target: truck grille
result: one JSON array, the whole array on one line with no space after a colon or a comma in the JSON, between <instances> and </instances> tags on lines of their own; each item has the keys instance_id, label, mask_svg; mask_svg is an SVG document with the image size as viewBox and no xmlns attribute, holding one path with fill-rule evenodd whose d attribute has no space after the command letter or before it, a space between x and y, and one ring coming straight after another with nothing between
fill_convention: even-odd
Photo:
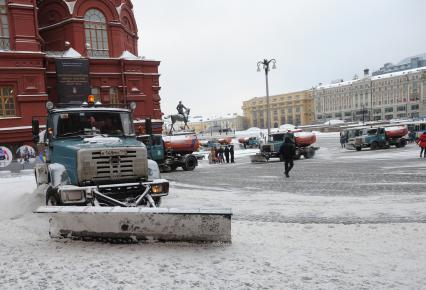
<instances>
[{"instance_id":1,"label":"truck grille","mask_svg":"<svg viewBox=\"0 0 426 290\"><path fill-rule=\"evenodd\" d=\"M93 150L87 149L80 150L78 154L78 172L79 182L86 181L92 181L97 184L104 182L108 182L116 180L129 180L147 177L148 173L146 151L142 146L141 148L117 148L109 149L109 148Z\"/></svg>"},{"instance_id":2,"label":"truck grille","mask_svg":"<svg viewBox=\"0 0 426 290\"><path fill-rule=\"evenodd\" d=\"M268 153L273 152L273 145L271 144L264 144L266 145L262 145L261 148L261 152L266 152Z\"/></svg>"}]
</instances>

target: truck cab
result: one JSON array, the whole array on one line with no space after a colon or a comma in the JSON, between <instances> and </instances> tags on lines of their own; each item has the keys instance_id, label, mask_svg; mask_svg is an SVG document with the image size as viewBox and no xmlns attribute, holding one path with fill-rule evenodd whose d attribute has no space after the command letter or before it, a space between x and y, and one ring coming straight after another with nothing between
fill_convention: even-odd
<instances>
[{"instance_id":1,"label":"truck cab","mask_svg":"<svg viewBox=\"0 0 426 290\"><path fill-rule=\"evenodd\" d=\"M86 104L79 106L68 106L55 108L51 102L47 104L48 114L44 136L39 137L39 125L37 120L33 120L33 137L45 155L46 162L36 165L35 171L37 186L47 185L46 196L46 204L53 205L84 205L97 203L101 205L118 206L135 205L141 193L147 190L158 205L162 197L168 194L168 181L160 179L158 167L154 162L148 162L146 146L136 139L130 109L111 108ZM142 205L143 200L139 200L137 205Z\"/></svg>"},{"instance_id":2,"label":"truck cab","mask_svg":"<svg viewBox=\"0 0 426 290\"><path fill-rule=\"evenodd\" d=\"M406 143L404 136L409 130L405 127L398 128L384 127L359 127L357 128L346 129L343 134L346 134L348 138L347 149L354 149L358 151L362 150L364 148L370 148L371 150L384 149L388 148L392 145L398 148L405 147Z\"/></svg>"},{"instance_id":3,"label":"truck cab","mask_svg":"<svg viewBox=\"0 0 426 290\"><path fill-rule=\"evenodd\" d=\"M157 162L158 163L163 161L165 157L165 150L162 135L157 134L154 134L150 135L142 135L137 137L137 139L145 145L147 149L148 158Z\"/></svg>"}]
</instances>

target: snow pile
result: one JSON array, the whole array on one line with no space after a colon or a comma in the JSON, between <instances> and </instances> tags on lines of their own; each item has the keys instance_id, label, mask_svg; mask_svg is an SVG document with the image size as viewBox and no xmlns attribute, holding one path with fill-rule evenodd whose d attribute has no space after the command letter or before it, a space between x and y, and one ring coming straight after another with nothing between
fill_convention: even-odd
<instances>
[{"instance_id":1,"label":"snow pile","mask_svg":"<svg viewBox=\"0 0 426 290\"><path fill-rule=\"evenodd\" d=\"M345 122L341 120L336 119L332 119L332 120L327 121L323 124L326 125L337 125L344 124Z\"/></svg>"},{"instance_id":2,"label":"snow pile","mask_svg":"<svg viewBox=\"0 0 426 290\"><path fill-rule=\"evenodd\" d=\"M245 131L252 132L260 132L261 130L261 129L256 127L252 127L248 129Z\"/></svg>"}]
</instances>

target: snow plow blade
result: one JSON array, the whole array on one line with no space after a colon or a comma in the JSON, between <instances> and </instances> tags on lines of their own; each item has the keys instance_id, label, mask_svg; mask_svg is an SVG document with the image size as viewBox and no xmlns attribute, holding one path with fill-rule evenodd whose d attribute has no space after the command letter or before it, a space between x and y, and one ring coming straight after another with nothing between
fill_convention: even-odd
<instances>
[{"instance_id":1,"label":"snow plow blade","mask_svg":"<svg viewBox=\"0 0 426 290\"><path fill-rule=\"evenodd\" d=\"M250 155L250 159L252 163L261 162L266 162L268 161L265 156L264 156L261 154L257 154L253 155Z\"/></svg>"},{"instance_id":2,"label":"snow plow blade","mask_svg":"<svg viewBox=\"0 0 426 290\"><path fill-rule=\"evenodd\" d=\"M231 242L231 219L232 213L231 209L184 209L162 208L136 208L111 207L51 206L44 206L37 209L34 213L41 213L50 215L50 237L56 238L107 239L126 239L134 241L173 241L196 242Z\"/></svg>"}]
</instances>

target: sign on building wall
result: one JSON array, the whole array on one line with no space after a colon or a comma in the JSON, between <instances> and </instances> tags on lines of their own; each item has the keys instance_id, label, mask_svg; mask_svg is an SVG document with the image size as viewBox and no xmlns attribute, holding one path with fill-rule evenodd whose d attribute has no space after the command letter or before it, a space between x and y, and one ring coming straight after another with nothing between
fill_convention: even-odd
<instances>
[{"instance_id":1,"label":"sign on building wall","mask_svg":"<svg viewBox=\"0 0 426 290\"><path fill-rule=\"evenodd\" d=\"M59 103L80 103L84 100L86 100L91 91L90 87L89 70L89 61L86 59L56 59L57 85L57 89L58 99Z\"/></svg>"}]
</instances>

